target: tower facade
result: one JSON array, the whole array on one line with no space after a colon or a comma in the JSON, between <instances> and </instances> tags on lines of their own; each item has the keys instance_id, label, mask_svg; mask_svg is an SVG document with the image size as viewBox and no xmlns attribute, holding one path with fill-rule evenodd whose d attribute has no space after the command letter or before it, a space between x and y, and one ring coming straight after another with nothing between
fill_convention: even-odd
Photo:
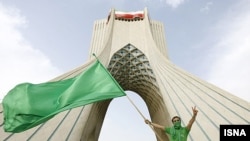
<instances>
[{"instance_id":1,"label":"tower facade","mask_svg":"<svg viewBox=\"0 0 250 141\"><path fill-rule=\"evenodd\" d=\"M172 63L168 58L168 53L166 45L164 27L161 22L150 19L146 7L143 11L131 12L122 12L112 9L109 14L108 18L96 21L94 24L92 41L89 56L89 60L83 65L56 78L50 81L66 79L76 76L96 60L92 55L94 52L105 67L106 67L124 90L129 90L137 93L144 101L147 106L152 122L168 126L172 126L171 118L176 115L181 116L183 126L187 125L192 115L191 107L196 105L199 111L197 118L193 126L189 136L189 141L214 141L219 140L219 128L221 124L250 124L250 103L231 94L183 70ZM13 141L18 140L69 140L98 141L98 139L105 116L111 100L108 100L69 110L59 114L47 122L24 132L15 134L9 133L5 133L1 127L0 131L0 139ZM168 137L163 131L156 130L157 134L163 139L167 141ZM3 127L3 116L2 107L0 107L0 126Z\"/></svg>"}]
</instances>

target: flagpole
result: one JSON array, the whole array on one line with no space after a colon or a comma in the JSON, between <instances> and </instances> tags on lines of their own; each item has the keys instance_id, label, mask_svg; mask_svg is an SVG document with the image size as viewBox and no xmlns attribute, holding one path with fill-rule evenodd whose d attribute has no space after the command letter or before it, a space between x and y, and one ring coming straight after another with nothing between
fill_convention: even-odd
<instances>
[{"instance_id":1,"label":"flagpole","mask_svg":"<svg viewBox=\"0 0 250 141\"><path fill-rule=\"evenodd\" d=\"M134 103L129 97L127 94L126 96L131 103L136 109L142 117L145 121L146 119L145 117L138 108ZM152 125L148 124L154 132L156 135L160 140L160 141L164 141L160 136L159 134L158 136L158 134L154 129Z\"/></svg>"}]
</instances>

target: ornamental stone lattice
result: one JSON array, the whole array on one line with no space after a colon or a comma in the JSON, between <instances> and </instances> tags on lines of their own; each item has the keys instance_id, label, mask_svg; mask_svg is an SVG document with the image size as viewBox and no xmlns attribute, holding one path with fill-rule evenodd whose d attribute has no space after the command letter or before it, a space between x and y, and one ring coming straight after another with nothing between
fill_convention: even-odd
<instances>
[{"instance_id":1,"label":"ornamental stone lattice","mask_svg":"<svg viewBox=\"0 0 250 141\"><path fill-rule=\"evenodd\" d=\"M93 62L96 58L91 54L95 53L99 59L126 92L126 90L135 92L142 98L147 106L150 116L153 122L172 126L171 119L173 115L181 115L184 127L190 119L192 115L191 107L197 105L199 113L190 133L188 140L193 141L214 141L219 140L219 130L221 124L250 124L250 103L235 96L179 68L168 59L168 54L166 44L164 27L161 22L150 19L146 7L143 11L131 12L122 12L111 9L109 16L105 19L95 21L93 31L92 41L89 55L89 59L85 64L50 81L60 80L70 78L80 73ZM37 141L52 140L57 141L61 140L78 141L98 141L98 139L107 110L112 99L100 102L62 112L47 122L31 129L20 133L7 133L3 131L3 115L2 106L0 106L0 140L12 141L21 140L32 140ZM163 131L156 130L157 134L163 139L167 141L168 137Z\"/></svg>"}]
</instances>

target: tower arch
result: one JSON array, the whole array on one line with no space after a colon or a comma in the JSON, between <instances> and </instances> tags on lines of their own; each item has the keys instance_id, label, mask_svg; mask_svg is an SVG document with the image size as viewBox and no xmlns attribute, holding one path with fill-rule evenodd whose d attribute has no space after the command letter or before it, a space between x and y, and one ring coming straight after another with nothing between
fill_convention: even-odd
<instances>
[{"instance_id":1,"label":"tower arch","mask_svg":"<svg viewBox=\"0 0 250 141\"><path fill-rule=\"evenodd\" d=\"M129 43L114 53L110 60L109 64L107 68L111 74L125 91L131 91L135 92L143 99L146 104L149 111L150 116L153 121L159 123L163 123L170 126L170 123L167 121L170 121L169 115L167 109L164 104L159 87L158 83L154 74L154 72L146 55L140 50L133 45ZM156 129L160 135L164 137L165 135L161 130Z\"/></svg>"}]
</instances>

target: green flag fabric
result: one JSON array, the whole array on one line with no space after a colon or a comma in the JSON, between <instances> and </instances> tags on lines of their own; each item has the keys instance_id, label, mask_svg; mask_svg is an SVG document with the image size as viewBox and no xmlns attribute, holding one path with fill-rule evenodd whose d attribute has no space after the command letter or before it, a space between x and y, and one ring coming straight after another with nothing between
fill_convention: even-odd
<instances>
[{"instance_id":1,"label":"green flag fabric","mask_svg":"<svg viewBox=\"0 0 250 141\"><path fill-rule=\"evenodd\" d=\"M39 84L23 83L18 85L8 92L8 93L4 98L2 103L3 107L4 119L4 128L5 132L11 132L16 133L21 132L34 127L38 125L47 121L57 114L63 111L73 108L85 105L99 101L110 99L117 97L125 96L126 95L124 91L101 63L97 60L91 66L75 77L68 79L52 82L43 83Z\"/></svg>"}]
</instances>

